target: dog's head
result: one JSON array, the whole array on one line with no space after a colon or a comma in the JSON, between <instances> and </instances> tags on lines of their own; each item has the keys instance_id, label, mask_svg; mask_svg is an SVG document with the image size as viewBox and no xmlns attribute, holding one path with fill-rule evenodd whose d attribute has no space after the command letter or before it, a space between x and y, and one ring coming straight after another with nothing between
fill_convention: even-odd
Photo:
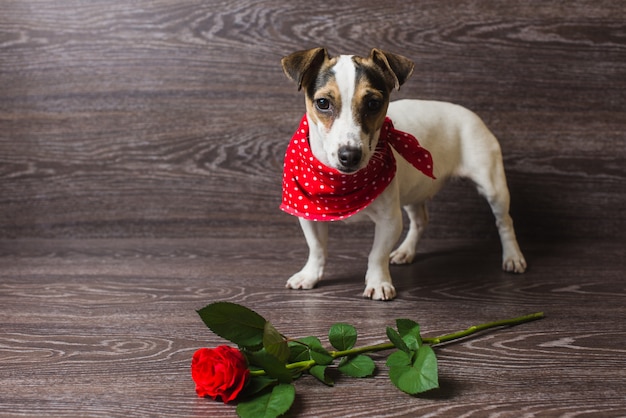
<instances>
[{"instance_id":1,"label":"dog's head","mask_svg":"<svg viewBox=\"0 0 626 418\"><path fill-rule=\"evenodd\" d=\"M323 163L344 173L353 173L366 166L373 155L386 114L391 91L400 87L412 73L414 66L413 62L402 56L375 49L366 57L342 55L331 58L323 47L296 52L283 58L281 62L285 74L298 84L298 89L304 89L306 97L306 107L310 130L310 146L315 157Z\"/></svg>"}]
</instances>

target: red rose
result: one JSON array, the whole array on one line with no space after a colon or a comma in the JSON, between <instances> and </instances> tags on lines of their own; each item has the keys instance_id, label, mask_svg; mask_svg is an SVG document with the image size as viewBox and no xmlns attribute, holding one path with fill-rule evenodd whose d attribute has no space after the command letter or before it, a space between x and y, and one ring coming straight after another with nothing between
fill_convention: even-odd
<instances>
[{"instance_id":1,"label":"red rose","mask_svg":"<svg viewBox=\"0 0 626 418\"><path fill-rule=\"evenodd\" d=\"M199 397L211 396L214 400L219 396L224 403L234 400L243 388L250 373L244 356L239 350L229 346L223 345L213 349L205 348L200 349L195 352L192 359L191 370L192 377L196 385L196 391Z\"/></svg>"}]
</instances>

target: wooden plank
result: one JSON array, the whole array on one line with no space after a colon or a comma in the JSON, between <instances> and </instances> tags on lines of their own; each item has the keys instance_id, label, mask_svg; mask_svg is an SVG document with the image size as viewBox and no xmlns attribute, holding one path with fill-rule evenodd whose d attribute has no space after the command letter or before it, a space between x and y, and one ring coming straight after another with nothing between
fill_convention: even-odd
<instances>
[{"instance_id":1,"label":"wooden plank","mask_svg":"<svg viewBox=\"0 0 626 418\"><path fill-rule=\"evenodd\" d=\"M311 292L283 289L285 278L302 264L305 253L302 242L256 240L139 240L25 240L0 242L0 415L104 416L187 416L191 415L234 416L234 407L196 397L189 372L191 355L197 348L225 343L206 329L194 311L215 300L229 300L251 307L270 320L282 333L295 338L314 334L327 343L326 334L332 322L352 322L359 331L359 345L385 341L384 330L402 316L420 321L424 335L433 336L463 329L470 325L545 310L545 320L507 329L502 329L438 348L441 389L414 398L397 391L389 382L383 354L374 356L378 369L373 379L353 379L336 375L336 386L330 389L307 377L298 380L294 416L397 416L434 414L438 416L505 414L561 415L584 411L597 416L617 416L626 413L625 372L623 308L626 295L622 281L625 266L620 247L604 242L571 242L557 246L536 244L526 249L532 268L523 277L500 272L498 248L490 243L447 240L425 241L415 265L392 268L400 298L388 303L363 300L360 296L368 243L356 239L333 244L328 279Z\"/></svg>"},{"instance_id":2,"label":"wooden plank","mask_svg":"<svg viewBox=\"0 0 626 418\"><path fill-rule=\"evenodd\" d=\"M532 237L540 231L548 237L617 237L624 224L624 179L625 153L623 144L626 59L623 34L624 10L619 3L578 1L567 6L486 2L426 2L418 8L407 4L355 6L349 2L326 10L305 2L225 2L110 2L105 5L71 2L12 1L5 4L0 21L4 36L0 43L0 131L2 236L59 237L224 236L234 224L248 236L277 236L294 231L290 218L279 213L282 153L303 109L302 99L277 65L281 56L297 49L324 43L334 52L366 53L371 46L385 47L413 58L417 64L415 75L395 97L420 97L455 101L476 110L500 137L512 182L513 211L520 213L519 232ZM469 238L494 231L480 199L470 190L442 196L436 203L439 214L434 235ZM461 210L471 214L465 228L450 228Z\"/></svg>"}]
</instances>

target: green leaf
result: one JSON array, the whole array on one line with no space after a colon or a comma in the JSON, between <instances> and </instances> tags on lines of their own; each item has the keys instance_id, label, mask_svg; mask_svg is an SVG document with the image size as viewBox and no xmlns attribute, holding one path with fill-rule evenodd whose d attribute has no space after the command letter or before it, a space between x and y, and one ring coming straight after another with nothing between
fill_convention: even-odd
<instances>
[{"instance_id":1,"label":"green leaf","mask_svg":"<svg viewBox=\"0 0 626 418\"><path fill-rule=\"evenodd\" d=\"M281 363L286 363L289 358L290 352L287 341L285 339L274 327L270 322L266 322L265 324L263 336L263 346L267 352L277 358Z\"/></svg>"},{"instance_id":2,"label":"green leaf","mask_svg":"<svg viewBox=\"0 0 626 418\"><path fill-rule=\"evenodd\" d=\"M411 350L418 350L422 343L422 339L420 333L420 327L418 323L409 319L397 319L396 324L400 335L407 346Z\"/></svg>"},{"instance_id":3,"label":"green leaf","mask_svg":"<svg viewBox=\"0 0 626 418\"><path fill-rule=\"evenodd\" d=\"M308 337L304 337L297 340L299 344L300 343L309 348L313 346L323 347L322 346L321 342L317 337L311 336Z\"/></svg>"},{"instance_id":4,"label":"green leaf","mask_svg":"<svg viewBox=\"0 0 626 418\"><path fill-rule=\"evenodd\" d=\"M386 327L386 332L387 336L392 343L393 343L395 347L404 352L409 353L410 351L406 344L400 335L397 331L390 327Z\"/></svg>"},{"instance_id":5,"label":"green leaf","mask_svg":"<svg viewBox=\"0 0 626 418\"><path fill-rule=\"evenodd\" d=\"M249 362L255 366L257 366L266 371L268 375L277 379L282 383L290 383L292 380L292 374L286 367L284 362L282 362L272 355L263 350L259 351L251 352L246 352Z\"/></svg>"},{"instance_id":6,"label":"green leaf","mask_svg":"<svg viewBox=\"0 0 626 418\"><path fill-rule=\"evenodd\" d=\"M317 365L309 369L309 373L323 383L329 386L333 386L334 384L333 380L329 377L327 376L326 372L327 366L323 366Z\"/></svg>"},{"instance_id":7,"label":"green leaf","mask_svg":"<svg viewBox=\"0 0 626 418\"><path fill-rule=\"evenodd\" d=\"M403 340L410 351L416 351L420 348L421 344L421 339L417 338L413 335L407 335L403 337Z\"/></svg>"},{"instance_id":8,"label":"green leaf","mask_svg":"<svg viewBox=\"0 0 626 418\"><path fill-rule=\"evenodd\" d=\"M273 378L265 376L252 376L239 396L244 397L249 397L258 393L276 384L277 380Z\"/></svg>"},{"instance_id":9,"label":"green leaf","mask_svg":"<svg viewBox=\"0 0 626 418\"><path fill-rule=\"evenodd\" d=\"M310 360L309 350L308 346L294 341L287 343L290 350L289 363L293 363L297 362Z\"/></svg>"},{"instance_id":10,"label":"green leaf","mask_svg":"<svg viewBox=\"0 0 626 418\"><path fill-rule=\"evenodd\" d=\"M261 316L255 312L243 306L228 302L215 302L197 311L203 321L215 334L236 344L241 347L253 349L260 349L262 345L265 326L267 321Z\"/></svg>"},{"instance_id":11,"label":"green leaf","mask_svg":"<svg viewBox=\"0 0 626 418\"><path fill-rule=\"evenodd\" d=\"M390 366L389 375L390 379L396 387L405 392L412 395L424 392L439 387L438 382L437 362L435 354L430 346L424 345L417 351L416 360L411 364L406 364L405 360L410 356L406 353L399 351L395 353L403 353L396 356L390 361L393 355L388 358L387 365Z\"/></svg>"},{"instance_id":12,"label":"green leaf","mask_svg":"<svg viewBox=\"0 0 626 418\"><path fill-rule=\"evenodd\" d=\"M358 356L345 358L338 367L338 370L343 373L350 376L359 378L371 376L375 369L375 364L373 360L368 356L364 355L356 355Z\"/></svg>"},{"instance_id":13,"label":"green leaf","mask_svg":"<svg viewBox=\"0 0 626 418\"><path fill-rule=\"evenodd\" d=\"M355 344L357 340L357 332L355 328L351 325L344 323L337 323L332 325L329 332L329 341L334 348L341 351L351 349Z\"/></svg>"},{"instance_id":14,"label":"green leaf","mask_svg":"<svg viewBox=\"0 0 626 418\"><path fill-rule=\"evenodd\" d=\"M298 340L308 346L310 359L314 360L318 365L328 365L332 363L334 359L322 345L320 341L317 337L306 337Z\"/></svg>"},{"instance_id":15,"label":"green leaf","mask_svg":"<svg viewBox=\"0 0 626 418\"><path fill-rule=\"evenodd\" d=\"M432 347L423 344L418 351L416 360L414 362L413 367L419 369L422 377L422 384L420 387L420 392L422 392L439 387L438 380L438 365L436 355Z\"/></svg>"},{"instance_id":16,"label":"green leaf","mask_svg":"<svg viewBox=\"0 0 626 418\"><path fill-rule=\"evenodd\" d=\"M320 347L321 348L311 348L310 355L312 360L313 360L319 365L329 365L333 362L334 358L324 349Z\"/></svg>"},{"instance_id":17,"label":"green leaf","mask_svg":"<svg viewBox=\"0 0 626 418\"><path fill-rule=\"evenodd\" d=\"M420 327L418 323L410 319L397 319L396 324L399 332L402 337L411 334L418 336L420 335Z\"/></svg>"},{"instance_id":18,"label":"green leaf","mask_svg":"<svg viewBox=\"0 0 626 418\"><path fill-rule=\"evenodd\" d=\"M420 376L419 371L411 366L407 365L408 366L399 366L390 368L389 375L391 381L397 388L406 393L413 395L419 393L419 382Z\"/></svg>"},{"instance_id":19,"label":"green leaf","mask_svg":"<svg viewBox=\"0 0 626 418\"><path fill-rule=\"evenodd\" d=\"M407 366L411 366L411 360L412 354L404 351L397 351L388 356L386 363L387 366L391 368L394 367Z\"/></svg>"},{"instance_id":20,"label":"green leaf","mask_svg":"<svg viewBox=\"0 0 626 418\"><path fill-rule=\"evenodd\" d=\"M273 388L271 392L258 396L250 400L241 402L238 405L236 411L239 416L243 418L274 418L285 414L291 407L295 399L295 387L291 384L279 384Z\"/></svg>"}]
</instances>

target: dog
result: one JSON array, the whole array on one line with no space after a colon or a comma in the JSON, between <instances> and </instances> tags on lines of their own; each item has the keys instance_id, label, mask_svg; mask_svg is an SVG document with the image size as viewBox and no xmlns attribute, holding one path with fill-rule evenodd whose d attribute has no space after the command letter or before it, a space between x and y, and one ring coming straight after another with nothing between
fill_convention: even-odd
<instances>
[{"instance_id":1,"label":"dog","mask_svg":"<svg viewBox=\"0 0 626 418\"><path fill-rule=\"evenodd\" d=\"M361 207L351 208L344 214L334 213L331 220L360 221L368 218L375 223L374 241L368 260L364 297L376 300L390 300L396 297L388 264L404 264L413 262L418 242L428 222L427 203L450 178L461 177L470 179L489 204L495 218L502 246L503 268L506 272L524 273L527 264L518 244L509 210L510 198L504 171L501 151L498 141L476 114L461 106L440 101L404 100L390 102L390 93L399 88L413 73L414 63L406 57L374 48L368 57L348 55L330 56L324 47L295 52L281 59L283 71L305 94L306 114L294 139L302 149L286 151L282 210L297 216L310 251L305 266L287 281L286 287L293 289L311 289L323 278L327 257L328 223L325 212L310 214L311 206L321 207L336 198L328 189L336 186L319 184L315 193L299 190L313 181L325 170L337 185L348 183L375 164L381 166L396 165L391 171L363 179L364 184L356 184L341 201L350 207L352 200L361 200ZM413 147L420 163L411 162L396 148L403 148L398 142L389 146L380 138L384 130L385 136L403 137L406 147ZM405 240L394 250L402 232L402 208L406 211L410 223ZM372 181L383 179L384 187L372 192L364 191ZM324 195L315 202L302 203L302 198L319 192ZM306 170L300 166L304 158L311 164ZM286 169L289 161L297 167Z\"/></svg>"}]
</instances>

